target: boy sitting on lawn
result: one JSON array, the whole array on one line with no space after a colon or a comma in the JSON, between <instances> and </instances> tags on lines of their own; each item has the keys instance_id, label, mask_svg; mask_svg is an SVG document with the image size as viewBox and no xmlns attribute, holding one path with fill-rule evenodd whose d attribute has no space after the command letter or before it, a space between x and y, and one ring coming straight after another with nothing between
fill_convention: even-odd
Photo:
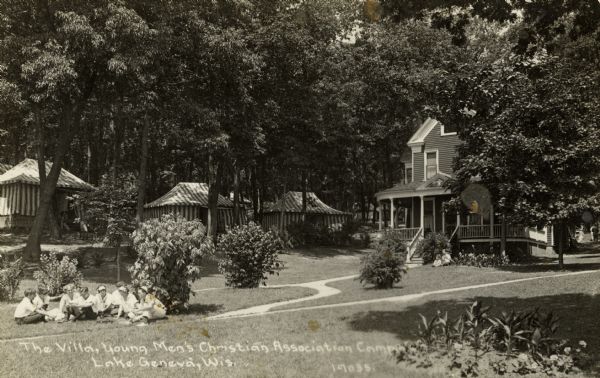
<instances>
[{"instance_id":1,"label":"boy sitting on lawn","mask_svg":"<svg viewBox=\"0 0 600 378\"><path fill-rule=\"evenodd\" d=\"M98 317L102 318L111 314L116 315L118 310L119 305L114 303L112 295L107 293L106 287L104 285L100 285L97 289L98 294L96 295L98 311Z\"/></svg>"},{"instance_id":2,"label":"boy sitting on lawn","mask_svg":"<svg viewBox=\"0 0 600 378\"><path fill-rule=\"evenodd\" d=\"M75 290L75 286L72 284L68 284L63 287L63 295L60 300L58 310L55 319L56 321L61 322L68 320L71 316L74 318L73 310L71 308L75 305L80 301L80 296Z\"/></svg>"},{"instance_id":3,"label":"boy sitting on lawn","mask_svg":"<svg viewBox=\"0 0 600 378\"><path fill-rule=\"evenodd\" d=\"M67 308L67 313L70 315L69 318L70 321L82 320L88 319L89 320L93 320L97 318L97 311L98 306L97 299L95 296L90 295L88 287L82 287L80 290L80 294L78 298L71 303Z\"/></svg>"},{"instance_id":4,"label":"boy sitting on lawn","mask_svg":"<svg viewBox=\"0 0 600 378\"><path fill-rule=\"evenodd\" d=\"M126 286L122 286L118 288L119 294L118 302L119 306L116 317L119 318L122 316L126 316L131 313L134 309L137 303L137 298L133 294L129 292L128 288Z\"/></svg>"},{"instance_id":5,"label":"boy sitting on lawn","mask_svg":"<svg viewBox=\"0 0 600 378\"><path fill-rule=\"evenodd\" d=\"M129 315L132 323L140 321L146 324L151 320L161 319L166 317L166 308L162 302L154 295L149 293L147 286L141 286L138 290L140 301L137 307Z\"/></svg>"},{"instance_id":6,"label":"boy sitting on lawn","mask_svg":"<svg viewBox=\"0 0 600 378\"><path fill-rule=\"evenodd\" d=\"M24 292L24 297L22 301L18 304L14 314L15 321L20 325L23 324L29 324L44 321L45 315L38 312L33 302L36 294L36 291L32 289L26 289Z\"/></svg>"}]
</instances>

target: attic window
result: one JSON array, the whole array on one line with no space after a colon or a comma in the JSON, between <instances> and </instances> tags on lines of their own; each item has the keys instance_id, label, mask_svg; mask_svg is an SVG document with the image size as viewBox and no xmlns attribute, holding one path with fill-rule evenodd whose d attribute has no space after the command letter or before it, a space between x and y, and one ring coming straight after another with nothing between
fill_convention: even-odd
<instances>
[{"instance_id":1,"label":"attic window","mask_svg":"<svg viewBox=\"0 0 600 378\"><path fill-rule=\"evenodd\" d=\"M456 125L443 125L443 123L440 127L441 134L442 136L455 135L457 134L457 129Z\"/></svg>"},{"instance_id":2,"label":"attic window","mask_svg":"<svg viewBox=\"0 0 600 378\"><path fill-rule=\"evenodd\" d=\"M425 180L429 179L436 175L438 172L438 170L437 151L433 151L429 152L426 152L425 171Z\"/></svg>"}]
</instances>

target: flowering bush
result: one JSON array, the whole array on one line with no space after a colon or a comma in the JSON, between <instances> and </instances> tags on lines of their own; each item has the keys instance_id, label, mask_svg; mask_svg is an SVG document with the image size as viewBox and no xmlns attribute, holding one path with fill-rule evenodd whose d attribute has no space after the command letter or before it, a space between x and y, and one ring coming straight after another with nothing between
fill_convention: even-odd
<instances>
[{"instance_id":1,"label":"flowering bush","mask_svg":"<svg viewBox=\"0 0 600 378\"><path fill-rule=\"evenodd\" d=\"M283 250L281 241L273 232L266 232L259 226L251 221L249 224L235 227L219 237L217 251L220 258L219 269L225 276L227 286L242 288L252 288L257 287L262 283L266 285L267 274L276 274L283 268L283 264L277 257Z\"/></svg>"},{"instance_id":2,"label":"flowering bush","mask_svg":"<svg viewBox=\"0 0 600 378\"><path fill-rule=\"evenodd\" d=\"M206 235L206 230L202 223L196 220L188 221L182 217L167 214L158 219L151 219L143 222L133 234L133 246L137 252L138 257L133 266L129 269L135 284L151 285L158 296L168 308L172 309L181 304L186 305L189 300L191 289L190 283L200 278L201 265L205 259L213 255L214 249L212 242Z\"/></svg>"},{"instance_id":3,"label":"flowering bush","mask_svg":"<svg viewBox=\"0 0 600 378\"><path fill-rule=\"evenodd\" d=\"M442 255L444 249L445 250L450 251L450 243L448 239L445 235L438 233L433 233L433 232L426 235L417 245L415 251L415 256L420 256L425 264L433 263L436 258Z\"/></svg>"},{"instance_id":4,"label":"flowering bush","mask_svg":"<svg viewBox=\"0 0 600 378\"><path fill-rule=\"evenodd\" d=\"M73 284L78 287L82 280L82 274L78 269L78 260L74 258L69 258L69 256L63 256L59 262L55 252L51 252L47 254L43 254L40 258L40 270L34 272L33 277L37 280L38 285L46 287L49 292L49 295L58 295L62 292L62 288L68 284Z\"/></svg>"},{"instance_id":5,"label":"flowering bush","mask_svg":"<svg viewBox=\"0 0 600 378\"><path fill-rule=\"evenodd\" d=\"M372 247L378 250L385 251L389 251L393 254L397 255L401 255L404 259L406 258L407 250L406 244L402 234L400 232L393 230L385 230L380 238L373 243Z\"/></svg>"},{"instance_id":6,"label":"flowering bush","mask_svg":"<svg viewBox=\"0 0 600 378\"><path fill-rule=\"evenodd\" d=\"M503 252L499 254L467 253L463 252L459 252L457 256L453 260L456 265L472 266L479 267L489 267L502 266L510 264L510 261L507 255Z\"/></svg>"},{"instance_id":7,"label":"flowering bush","mask_svg":"<svg viewBox=\"0 0 600 378\"><path fill-rule=\"evenodd\" d=\"M0 255L0 300L9 300L14 298L14 296L18 289L23 273L23 263L21 258L11 262L7 258Z\"/></svg>"}]
</instances>

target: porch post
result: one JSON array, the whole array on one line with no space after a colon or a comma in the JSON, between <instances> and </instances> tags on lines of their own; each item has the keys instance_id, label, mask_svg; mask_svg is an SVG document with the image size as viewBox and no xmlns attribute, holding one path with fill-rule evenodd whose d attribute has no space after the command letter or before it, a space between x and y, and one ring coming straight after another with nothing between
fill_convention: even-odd
<instances>
[{"instance_id":1,"label":"porch post","mask_svg":"<svg viewBox=\"0 0 600 378\"><path fill-rule=\"evenodd\" d=\"M420 211L420 225L423 230L423 237L424 235L424 230L425 232L424 223L424 197L422 194L420 197L421 202Z\"/></svg>"},{"instance_id":2,"label":"porch post","mask_svg":"<svg viewBox=\"0 0 600 378\"><path fill-rule=\"evenodd\" d=\"M394 227L394 199L392 198L390 198L390 229L393 229Z\"/></svg>"},{"instance_id":3,"label":"porch post","mask_svg":"<svg viewBox=\"0 0 600 378\"><path fill-rule=\"evenodd\" d=\"M383 216L382 205L381 201L377 200L378 208L379 222L378 220L379 230L381 231L383 227Z\"/></svg>"}]
</instances>

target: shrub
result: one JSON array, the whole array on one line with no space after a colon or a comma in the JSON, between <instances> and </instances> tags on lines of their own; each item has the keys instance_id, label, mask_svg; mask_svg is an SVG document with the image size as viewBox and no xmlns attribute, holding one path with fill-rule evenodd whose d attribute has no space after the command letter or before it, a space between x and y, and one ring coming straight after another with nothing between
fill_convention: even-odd
<instances>
[{"instance_id":1,"label":"shrub","mask_svg":"<svg viewBox=\"0 0 600 378\"><path fill-rule=\"evenodd\" d=\"M181 304L186 306L189 300L191 289L190 283L200 278L201 271L201 265L205 259L213 255L214 249L212 242L206 235L206 229L201 222L196 220L188 221L184 217L167 214L158 219L151 219L141 223L139 227L133 234L133 245L137 253L137 258L133 266L129 268L134 285L142 284L152 286L157 295L170 310Z\"/></svg>"},{"instance_id":2,"label":"shrub","mask_svg":"<svg viewBox=\"0 0 600 378\"><path fill-rule=\"evenodd\" d=\"M385 230L380 238L373 243L373 248L378 249L385 250L389 250L391 253L403 255L404 259L406 258L406 253L407 253L405 240L400 232L393 230Z\"/></svg>"},{"instance_id":3,"label":"shrub","mask_svg":"<svg viewBox=\"0 0 600 378\"><path fill-rule=\"evenodd\" d=\"M277 257L282 251L282 242L274 233L265 231L259 226L252 222L249 224L235 227L219 237L217 251L220 258L219 269L225 276L227 286L242 288L252 288L257 287L262 283L266 285L267 274L276 274L283 268L283 264Z\"/></svg>"},{"instance_id":4,"label":"shrub","mask_svg":"<svg viewBox=\"0 0 600 378\"><path fill-rule=\"evenodd\" d=\"M392 288L394 284L400 282L402 275L407 272L405 265L406 249L403 243L399 243L393 238L383 238L377 243L375 251L369 253L361 258L361 265L359 278L361 283L367 283L375 285L377 288L384 289Z\"/></svg>"},{"instance_id":5,"label":"shrub","mask_svg":"<svg viewBox=\"0 0 600 378\"><path fill-rule=\"evenodd\" d=\"M23 273L23 263L21 258L14 261L8 261L7 258L0 255L0 300L4 301L13 299L18 289Z\"/></svg>"},{"instance_id":6,"label":"shrub","mask_svg":"<svg viewBox=\"0 0 600 378\"><path fill-rule=\"evenodd\" d=\"M104 262L104 254L100 251L96 250L91 252L89 252L87 258L88 256L89 264L92 266L97 268L101 266Z\"/></svg>"},{"instance_id":7,"label":"shrub","mask_svg":"<svg viewBox=\"0 0 600 378\"><path fill-rule=\"evenodd\" d=\"M51 252L47 254L43 254L40 258L40 270L35 271L33 276L37 281L39 285L47 287L49 294L52 296L61 294L63 286L70 284L77 286L81 283L82 277L82 273L77 269L78 263L77 259L71 258L67 256L63 256L59 262L56 253Z\"/></svg>"},{"instance_id":8,"label":"shrub","mask_svg":"<svg viewBox=\"0 0 600 378\"><path fill-rule=\"evenodd\" d=\"M452 261L457 265L471 266L480 267L491 267L502 266L510 264L510 261L508 257L505 253L495 253L489 254L477 253L470 253L460 252Z\"/></svg>"},{"instance_id":9,"label":"shrub","mask_svg":"<svg viewBox=\"0 0 600 378\"><path fill-rule=\"evenodd\" d=\"M489 315L489 307L483 307L481 302L475 302L454 321L448 319L447 313L442 316L440 311L429 320L421 314L419 322L419 340L415 343L406 342L393 351L397 361L421 367L433 366L433 359L446 364L451 370L460 369L460 376L516 375L539 374L551 376L580 372L582 367L589 366L592 360L586 351L587 343L582 340L575 345L555 337L559 319L551 312L543 314L538 309L531 311L502 311L500 316L496 317ZM485 355L488 359L488 371L481 360Z\"/></svg>"},{"instance_id":10,"label":"shrub","mask_svg":"<svg viewBox=\"0 0 600 378\"><path fill-rule=\"evenodd\" d=\"M428 234L421 240L418 243L415 250L415 256L421 256L425 264L432 263L437 257L442 255L442 251L445 250L450 251L450 243L448 239L445 235L438 233L432 233L434 232Z\"/></svg>"}]
</instances>

